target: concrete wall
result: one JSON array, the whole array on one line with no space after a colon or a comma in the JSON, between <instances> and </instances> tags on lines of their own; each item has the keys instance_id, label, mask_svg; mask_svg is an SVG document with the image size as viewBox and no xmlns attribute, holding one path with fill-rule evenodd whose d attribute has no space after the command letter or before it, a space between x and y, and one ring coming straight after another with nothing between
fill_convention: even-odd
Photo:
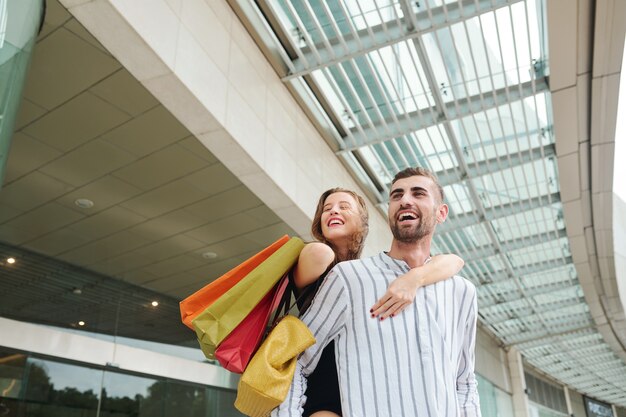
<instances>
[{"instance_id":1,"label":"concrete wall","mask_svg":"<svg viewBox=\"0 0 626 417\"><path fill-rule=\"evenodd\" d=\"M61 0L62 4L170 111L232 172L273 211L300 235L307 239L317 197L325 190L337 186L359 190L358 185L326 143L286 88L235 14L224 0ZM371 206L370 232L365 253L370 254L388 247L391 237L384 217Z\"/></svg>"},{"instance_id":2,"label":"concrete wall","mask_svg":"<svg viewBox=\"0 0 626 417\"><path fill-rule=\"evenodd\" d=\"M613 231L615 263L615 267L618 290L623 308L626 312L626 201L620 198L617 194L613 194Z\"/></svg>"},{"instance_id":3,"label":"concrete wall","mask_svg":"<svg viewBox=\"0 0 626 417\"><path fill-rule=\"evenodd\" d=\"M583 400L583 396L581 394L571 390L569 390L570 403L572 409L572 413L574 417L586 417L586 413Z\"/></svg>"},{"instance_id":4,"label":"concrete wall","mask_svg":"<svg viewBox=\"0 0 626 417\"><path fill-rule=\"evenodd\" d=\"M477 333L476 354L476 371L499 388L506 392L511 393L511 380L506 352L500 346L500 342L479 326Z\"/></svg>"}]
</instances>

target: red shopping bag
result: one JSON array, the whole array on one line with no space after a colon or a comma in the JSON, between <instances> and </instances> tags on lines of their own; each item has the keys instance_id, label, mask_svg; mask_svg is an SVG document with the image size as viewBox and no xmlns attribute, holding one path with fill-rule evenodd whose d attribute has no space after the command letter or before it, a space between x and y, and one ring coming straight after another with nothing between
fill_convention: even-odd
<instances>
[{"instance_id":1,"label":"red shopping bag","mask_svg":"<svg viewBox=\"0 0 626 417\"><path fill-rule=\"evenodd\" d=\"M242 374L251 358L258 348L261 342L271 315L278 307L286 292L289 282L286 274L278 283L273 290L269 292L232 332L219 345L215 352L215 356L222 366L226 369L232 372Z\"/></svg>"},{"instance_id":2,"label":"red shopping bag","mask_svg":"<svg viewBox=\"0 0 626 417\"><path fill-rule=\"evenodd\" d=\"M202 312L218 298L225 293L240 281L248 274L286 243L290 238L285 235L269 246L215 280L180 302L181 320L188 327L193 330L192 321L196 316Z\"/></svg>"}]
</instances>

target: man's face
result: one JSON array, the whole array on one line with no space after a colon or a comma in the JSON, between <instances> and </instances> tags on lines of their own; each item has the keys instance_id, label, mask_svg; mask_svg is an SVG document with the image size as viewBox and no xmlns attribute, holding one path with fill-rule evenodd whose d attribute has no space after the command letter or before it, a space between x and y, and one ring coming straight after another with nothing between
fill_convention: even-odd
<instances>
[{"instance_id":1,"label":"man's face","mask_svg":"<svg viewBox=\"0 0 626 417\"><path fill-rule=\"evenodd\" d=\"M436 186L432 179L424 176L412 176L407 178L400 179L392 184L388 213L388 220L394 239L404 243L413 243L418 241L434 232L436 224L444 221L448 212L448 207L440 201L440 196Z\"/></svg>"}]
</instances>

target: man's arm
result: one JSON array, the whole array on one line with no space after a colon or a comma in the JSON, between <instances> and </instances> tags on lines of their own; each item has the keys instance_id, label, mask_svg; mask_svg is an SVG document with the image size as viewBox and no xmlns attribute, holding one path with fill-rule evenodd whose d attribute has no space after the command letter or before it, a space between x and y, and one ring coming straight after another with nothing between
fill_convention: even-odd
<instances>
[{"instance_id":1,"label":"man's arm","mask_svg":"<svg viewBox=\"0 0 626 417\"><path fill-rule=\"evenodd\" d=\"M305 351L298 360L293 380L287 397L283 403L271 413L271 417L288 417L301 416L305 400L304 395L306 388L306 378L315 368L323 350L336 336L344 325L345 316L348 306L346 290L342 277L338 275L338 267L334 267L327 275L308 309L301 319L311 331L316 339L316 343Z\"/></svg>"},{"instance_id":2,"label":"man's arm","mask_svg":"<svg viewBox=\"0 0 626 417\"><path fill-rule=\"evenodd\" d=\"M457 377L457 391L459 407L463 417L481 417L479 398L477 388L477 383L474 371L475 365L475 349L477 314L477 302L476 289L473 285L469 284L468 292L472 295L469 299L470 305L468 312L462 349L458 364Z\"/></svg>"}]
</instances>

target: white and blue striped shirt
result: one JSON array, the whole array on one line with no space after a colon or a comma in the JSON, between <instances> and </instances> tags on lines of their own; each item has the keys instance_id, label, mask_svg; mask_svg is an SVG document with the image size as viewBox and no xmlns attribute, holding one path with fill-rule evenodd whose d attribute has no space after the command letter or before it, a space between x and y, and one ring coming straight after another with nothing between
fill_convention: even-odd
<instances>
[{"instance_id":1,"label":"white and blue striped shirt","mask_svg":"<svg viewBox=\"0 0 626 417\"><path fill-rule=\"evenodd\" d=\"M311 305L302 319L316 337L317 343L305 351L299 359L291 388L286 400L272 412L272 417L301 416L307 377L315 367L323 349L332 340L336 340L335 347L344 417L399 416L442 417L481 417L474 368L474 355L477 313L476 290L473 284L458 276L418 290L415 301L398 316L382 321L371 317L369 310L378 298L384 294L392 281L410 269L405 262L382 253L370 258L340 263L326 277Z\"/></svg>"}]
</instances>

